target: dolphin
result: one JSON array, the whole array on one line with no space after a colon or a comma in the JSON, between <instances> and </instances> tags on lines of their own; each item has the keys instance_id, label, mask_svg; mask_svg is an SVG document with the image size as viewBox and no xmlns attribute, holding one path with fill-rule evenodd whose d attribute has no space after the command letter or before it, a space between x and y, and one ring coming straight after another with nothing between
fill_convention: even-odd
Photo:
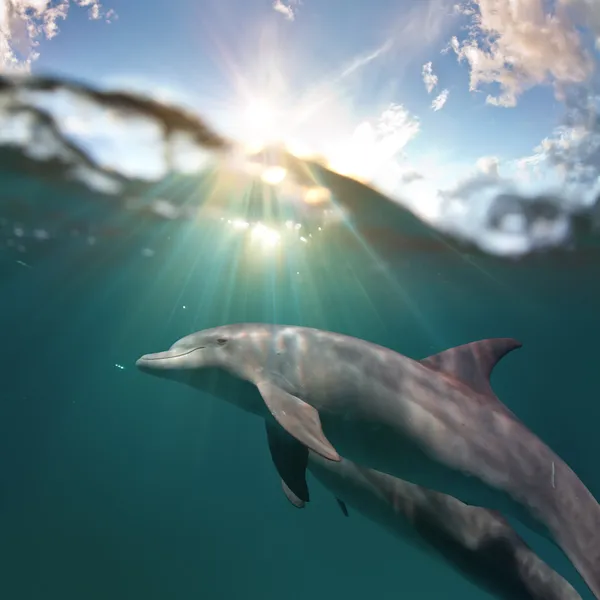
<instances>
[{"instance_id":1,"label":"dolphin","mask_svg":"<svg viewBox=\"0 0 600 600\"><path fill-rule=\"evenodd\" d=\"M384 347L357 338L306 327L247 323L227 325L201 331L180 339L167 351L142 356L136 363L139 369L164 378L174 379L221 398L265 419L269 447L277 472L300 500L310 500L305 476L309 449L326 459L339 462L343 456L354 462L455 497L467 504L501 511L557 542L596 596L600 600L600 505L567 464L519 421L493 393L489 379L496 362L522 344L511 338L488 339L459 346L417 361Z\"/></svg>"},{"instance_id":2,"label":"dolphin","mask_svg":"<svg viewBox=\"0 0 600 600\"><path fill-rule=\"evenodd\" d=\"M360 466L344 458L338 462L325 459L309 450L308 469L315 478L334 495L344 515L348 516L348 505L401 539L444 560L469 580L498 598L509 600L582 600L571 585L536 555L500 515L492 511L467 505L450 496L424 488L380 472ZM301 508L305 505L282 480L283 491L294 506Z\"/></svg>"}]
</instances>

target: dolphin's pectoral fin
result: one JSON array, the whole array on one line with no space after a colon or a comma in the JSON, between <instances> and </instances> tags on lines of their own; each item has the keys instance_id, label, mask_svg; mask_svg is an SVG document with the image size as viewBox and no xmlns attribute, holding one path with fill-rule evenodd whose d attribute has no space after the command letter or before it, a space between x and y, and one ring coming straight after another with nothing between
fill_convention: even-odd
<instances>
[{"instance_id":1,"label":"dolphin's pectoral fin","mask_svg":"<svg viewBox=\"0 0 600 600\"><path fill-rule=\"evenodd\" d=\"M296 496L289 488L282 479L282 487L285 494L290 503L297 508L305 508L305 502Z\"/></svg>"},{"instance_id":2,"label":"dolphin's pectoral fin","mask_svg":"<svg viewBox=\"0 0 600 600\"><path fill-rule=\"evenodd\" d=\"M283 482L292 493L301 501L309 502L309 493L306 481L306 470L308 462L308 448L290 435L275 422L267 421L266 426L269 447L274 464Z\"/></svg>"},{"instance_id":3,"label":"dolphin's pectoral fin","mask_svg":"<svg viewBox=\"0 0 600 600\"><path fill-rule=\"evenodd\" d=\"M421 364L435 371L451 376L467 385L476 392L496 398L490 386L490 376L494 367L506 354L522 346L520 342L511 338L491 338L455 347L421 360Z\"/></svg>"},{"instance_id":4,"label":"dolphin's pectoral fin","mask_svg":"<svg viewBox=\"0 0 600 600\"><path fill-rule=\"evenodd\" d=\"M342 459L335 449L326 438L323 432L318 412L315 408L293 395L288 393L271 382L261 381L257 386L266 404L274 418L290 435L310 449L324 458L338 462Z\"/></svg>"},{"instance_id":5,"label":"dolphin's pectoral fin","mask_svg":"<svg viewBox=\"0 0 600 600\"><path fill-rule=\"evenodd\" d=\"M349 515L349 513L346 505L343 501L336 497L336 500L344 516L348 517Z\"/></svg>"}]
</instances>

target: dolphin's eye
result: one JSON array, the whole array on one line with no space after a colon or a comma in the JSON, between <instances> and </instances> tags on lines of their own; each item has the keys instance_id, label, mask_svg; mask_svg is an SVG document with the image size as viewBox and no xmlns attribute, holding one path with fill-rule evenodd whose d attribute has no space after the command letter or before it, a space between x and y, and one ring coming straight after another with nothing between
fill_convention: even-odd
<instances>
[{"instance_id":1,"label":"dolphin's eye","mask_svg":"<svg viewBox=\"0 0 600 600\"><path fill-rule=\"evenodd\" d=\"M218 344L221 345L221 346L226 344L228 340L225 338L218 338L217 341Z\"/></svg>"}]
</instances>

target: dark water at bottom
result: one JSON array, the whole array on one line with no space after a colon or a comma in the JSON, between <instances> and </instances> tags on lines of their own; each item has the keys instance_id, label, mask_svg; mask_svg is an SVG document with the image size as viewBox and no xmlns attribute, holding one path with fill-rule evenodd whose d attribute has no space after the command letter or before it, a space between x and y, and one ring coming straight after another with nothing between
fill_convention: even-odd
<instances>
[{"instance_id":1,"label":"dark water at bottom","mask_svg":"<svg viewBox=\"0 0 600 600\"><path fill-rule=\"evenodd\" d=\"M422 357L451 346L487 337L517 337L525 346L501 362L492 380L499 397L576 470L593 493L599 498L600 410L597 384L600 288L592 265L530 267L484 259L469 262L457 255L402 254L391 263L394 283L365 254L342 252L333 247L307 258L290 255L275 269L275 259L241 256L239 244L226 245L210 225L172 223L138 232L91 257L69 242L27 267L6 254L0 263L0 384L0 597L12 600L231 599L235 598L300 600L430 598L485 598L486 594L438 561L408 547L354 513L345 520L332 497L313 481L313 500L305 511L294 510L286 501L271 463L261 422L219 402L135 371L134 362L140 354L164 349L183 334L227 322L264 321L323 327L381 343L413 357ZM540 554L571 580L585 598L591 597L564 558L537 537L528 537ZM172 237L172 250L147 259L141 251L152 244L153 236Z\"/></svg>"}]
</instances>

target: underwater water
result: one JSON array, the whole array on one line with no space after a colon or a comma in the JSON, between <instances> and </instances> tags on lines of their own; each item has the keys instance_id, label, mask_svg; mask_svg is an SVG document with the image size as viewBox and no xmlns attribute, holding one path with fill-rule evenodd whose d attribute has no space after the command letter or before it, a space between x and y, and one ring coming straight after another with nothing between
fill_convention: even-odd
<instances>
[{"instance_id":1,"label":"underwater water","mask_svg":"<svg viewBox=\"0 0 600 600\"><path fill-rule=\"evenodd\" d=\"M141 354L161 350L188 333L221 324L248 321L306 325L358 336L418 359L459 344L490 337L516 337L524 347L502 361L491 379L499 398L573 468L595 496L600 498L600 437L597 432L600 415L597 380L600 291L597 254L515 261L424 244L406 244L378 254L363 239L341 246L319 229L305 242L278 246L233 235L228 218L201 215L192 220L150 219L99 202L66 182L16 174L4 169L0 183L3 213L0 234L0 368L0 463L3 467L0 500L0 596L14 600L246 598L301 600L388 598L492 598L437 558L396 539L352 510L345 519L331 494L311 478L312 502L303 510L292 509L282 493L259 419L189 389L142 375L134 364ZM539 555L570 580L584 598L592 597L568 561L542 538L518 529ZM226 192L228 206L242 206L236 193ZM77 219L97 228L91 232L70 222Z\"/></svg>"}]
</instances>

